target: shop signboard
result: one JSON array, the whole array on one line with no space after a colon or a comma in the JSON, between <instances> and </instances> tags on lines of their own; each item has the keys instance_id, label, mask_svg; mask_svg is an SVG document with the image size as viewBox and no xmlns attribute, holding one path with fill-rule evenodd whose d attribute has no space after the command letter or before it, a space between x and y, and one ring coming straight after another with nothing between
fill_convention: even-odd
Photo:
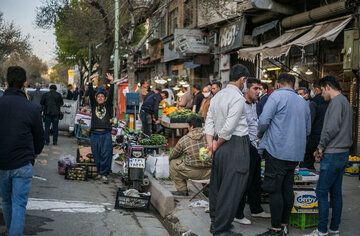
<instances>
[{"instance_id":1,"label":"shop signboard","mask_svg":"<svg viewBox=\"0 0 360 236\"><path fill-rule=\"evenodd\" d=\"M157 61L155 60L160 60L162 55L161 54L161 50L163 46L162 40L157 42L150 45L150 62Z\"/></svg>"},{"instance_id":2,"label":"shop signboard","mask_svg":"<svg viewBox=\"0 0 360 236\"><path fill-rule=\"evenodd\" d=\"M184 58L181 53L177 52L175 48L175 45L174 38L175 37L171 36L169 37L168 37L163 40L164 44L164 62L167 62L179 59L183 59Z\"/></svg>"},{"instance_id":3,"label":"shop signboard","mask_svg":"<svg viewBox=\"0 0 360 236\"><path fill-rule=\"evenodd\" d=\"M198 29L181 29L177 28L174 33L175 37L175 47L177 52L184 54L204 54L209 53L210 49L210 46L205 42L204 35L202 31Z\"/></svg>"},{"instance_id":4,"label":"shop signboard","mask_svg":"<svg viewBox=\"0 0 360 236\"><path fill-rule=\"evenodd\" d=\"M74 86L74 84L75 70L73 69L69 69L68 72L68 84L72 84L70 85Z\"/></svg>"},{"instance_id":5,"label":"shop signboard","mask_svg":"<svg viewBox=\"0 0 360 236\"><path fill-rule=\"evenodd\" d=\"M220 61L220 68L221 72L223 70L229 70L230 68L230 55L228 54L221 54Z\"/></svg>"},{"instance_id":6,"label":"shop signboard","mask_svg":"<svg viewBox=\"0 0 360 236\"><path fill-rule=\"evenodd\" d=\"M219 47L220 49L220 53L226 53L238 48L242 47L246 22L244 17L242 17L239 21L229 24L220 29L220 43Z\"/></svg>"}]
</instances>

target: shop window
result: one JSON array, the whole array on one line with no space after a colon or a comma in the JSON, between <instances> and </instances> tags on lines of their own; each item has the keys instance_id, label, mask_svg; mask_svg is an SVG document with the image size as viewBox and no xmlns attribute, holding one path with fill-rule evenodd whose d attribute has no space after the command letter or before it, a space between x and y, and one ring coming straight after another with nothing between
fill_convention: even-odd
<instances>
[{"instance_id":1,"label":"shop window","mask_svg":"<svg viewBox=\"0 0 360 236\"><path fill-rule=\"evenodd\" d=\"M169 35L174 33L175 28L179 27L178 26L177 22L178 20L178 10L177 8L173 10L169 13L168 26L168 33Z\"/></svg>"},{"instance_id":2,"label":"shop window","mask_svg":"<svg viewBox=\"0 0 360 236\"><path fill-rule=\"evenodd\" d=\"M194 10L193 10L195 6L194 5L194 0L186 0L184 4L184 28L188 27L193 25L194 21L194 13L193 15Z\"/></svg>"}]
</instances>

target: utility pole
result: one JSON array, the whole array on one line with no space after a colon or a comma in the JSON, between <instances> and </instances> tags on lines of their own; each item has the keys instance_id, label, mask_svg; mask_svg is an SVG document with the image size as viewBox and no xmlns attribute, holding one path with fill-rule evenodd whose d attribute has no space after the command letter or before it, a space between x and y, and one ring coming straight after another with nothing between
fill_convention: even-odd
<instances>
[{"instance_id":1,"label":"utility pole","mask_svg":"<svg viewBox=\"0 0 360 236\"><path fill-rule=\"evenodd\" d=\"M119 0L115 0L115 46L114 65L114 81L116 81L118 81L119 77ZM114 113L116 117L117 98L117 83L115 82L114 85L114 98L113 103Z\"/></svg>"},{"instance_id":2,"label":"utility pole","mask_svg":"<svg viewBox=\"0 0 360 236\"><path fill-rule=\"evenodd\" d=\"M90 81L90 77L92 73L92 46L90 42L89 43L89 61L88 76L88 82Z\"/></svg>"}]
</instances>

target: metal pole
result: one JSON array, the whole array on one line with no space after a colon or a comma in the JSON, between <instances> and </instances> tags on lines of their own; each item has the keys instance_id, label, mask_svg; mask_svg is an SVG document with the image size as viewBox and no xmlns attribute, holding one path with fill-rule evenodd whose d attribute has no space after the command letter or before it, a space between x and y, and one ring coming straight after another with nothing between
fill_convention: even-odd
<instances>
[{"instance_id":1,"label":"metal pole","mask_svg":"<svg viewBox=\"0 0 360 236\"><path fill-rule=\"evenodd\" d=\"M119 78L119 0L115 0L115 46L114 65L114 79L116 82ZM113 113L116 117L117 98L117 83L115 83L114 86L114 98L113 103L114 113Z\"/></svg>"},{"instance_id":2,"label":"metal pole","mask_svg":"<svg viewBox=\"0 0 360 236\"><path fill-rule=\"evenodd\" d=\"M89 62L88 77L88 82L90 81L90 77L92 73L92 46L90 42L89 43Z\"/></svg>"}]
</instances>

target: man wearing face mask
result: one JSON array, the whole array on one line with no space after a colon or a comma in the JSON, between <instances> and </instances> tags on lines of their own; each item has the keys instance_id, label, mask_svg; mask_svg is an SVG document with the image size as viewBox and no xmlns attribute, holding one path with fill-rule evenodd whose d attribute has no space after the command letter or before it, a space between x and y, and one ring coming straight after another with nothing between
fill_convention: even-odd
<instances>
[{"instance_id":1,"label":"man wearing face mask","mask_svg":"<svg viewBox=\"0 0 360 236\"><path fill-rule=\"evenodd\" d=\"M309 91L308 89L304 87L301 87L296 90L297 94L307 101L309 104L310 100L310 96Z\"/></svg>"},{"instance_id":2,"label":"man wearing face mask","mask_svg":"<svg viewBox=\"0 0 360 236\"><path fill-rule=\"evenodd\" d=\"M206 86L205 88L204 86L203 93L204 97L201 104L199 112L204 119L205 121L206 119L207 113L210 105L210 101L212 97L210 90L208 86Z\"/></svg>"},{"instance_id":3,"label":"man wearing face mask","mask_svg":"<svg viewBox=\"0 0 360 236\"><path fill-rule=\"evenodd\" d=\"M322 97L321 89L320 85L321 79L316 79L313 81L312 88L310 94L312 99L310 103L311 121L311 132L307 140L306 151L305 155L304 160L301 164L301 168L315 169L314 165L315 161L315 158L313 154L316 150L319 143L326 111L329 103Z\"/></svg>"},{"instance_id":4,"label":"man wearing face mask","mask_svg":"<svg viewBox=\"0 0 360 236\"><path fill-rule=\"evenodd\" d=\"M249 172L249 165L250 161L249 148L250 143L248 133L248 125L246 119L245 99L243 95L242 91L249 75L248 69L240 63L232 67L230 75L230 81L226 88L217 93L211 100L205 124L205 131L207 144L207 148L213 153L213 163L211 172L209 194L211 226L209 231L215 235L242 235L242 234L231 232L232 224L242 197L246 189Z\"/></svg>"}]
</instances>

